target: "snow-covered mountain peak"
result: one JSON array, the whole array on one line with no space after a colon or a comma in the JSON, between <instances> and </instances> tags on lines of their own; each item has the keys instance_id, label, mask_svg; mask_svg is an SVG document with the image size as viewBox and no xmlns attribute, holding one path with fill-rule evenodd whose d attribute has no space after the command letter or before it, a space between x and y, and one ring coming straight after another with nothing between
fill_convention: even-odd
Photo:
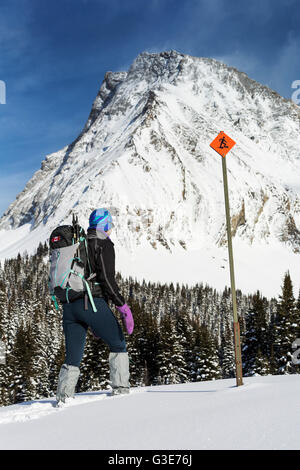
<instances>
[{"instance_id":1,"label":"snow-covered mountain peak","mask_svg":"<svg viewBox=\"0 0 300 470\"><path fill-rule=\"evenodd\" d=\"M104 79L96 98L93 104L91 112L87 122L82 132L86 132L90 126L94 123L98 116L108 103L115 91L116 87L126 79L127 73L125 72L106 72Z\"/></svg>"},{"instance_id":2,"label":"snow-covered mountain peak","mask_svg":"<svg viewBox=\"0 0 300 470\"><path fill-rule=\"evenodd\" d=\"M71 212L76 212L82 225L86 226L90 211L97 207L112 206L116 225L115 238L121 251L131 256L138 251L151 258L162 253L178 256L188 256L196 250L212 251L226 248L226 237L221 163L220 157L208 146L221 129L231 136L237 143L227 158L233 238L255 252L255 245L269 249L279 247L287 253L300 253L300 168L299 145L300 110L298 106L250 78L246 74L213 59L192 57L173 51L159 53L142 53L135 60L127 72L107 72L83 130L76 140L64 149L46 157L41 166L0 220L0 228L3 232L30 224L30 230L45 238L56 225L70 221ZM10 254L20 246L19 242L11 245Z\"/></svg>"}]
</instances>

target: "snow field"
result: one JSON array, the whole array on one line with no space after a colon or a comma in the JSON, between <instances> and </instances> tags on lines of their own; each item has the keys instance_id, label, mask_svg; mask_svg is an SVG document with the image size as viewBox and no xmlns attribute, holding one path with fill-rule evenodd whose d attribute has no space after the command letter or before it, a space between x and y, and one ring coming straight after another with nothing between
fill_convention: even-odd
<instances>
[{"instance_id":1,"label":"snow field","mask_svg":"<svg viewBox=\"0 0 300 470\"><path fill-rule=\"evenodd\" d=\"M179 450L208 449L264 449L275 450L300 449L300 408L299 404L300 382L300 375L270 376L244 378L244 386L235 387L235 379L222 380L141 388L133 389L131 394L126 396L108 397L105 391L77 394L73 400L62 408L54 408L52 399L48 399L0 408L0 449L104 449L108 450L143 449L175 449Z\"/></svg>"}]
</instances>

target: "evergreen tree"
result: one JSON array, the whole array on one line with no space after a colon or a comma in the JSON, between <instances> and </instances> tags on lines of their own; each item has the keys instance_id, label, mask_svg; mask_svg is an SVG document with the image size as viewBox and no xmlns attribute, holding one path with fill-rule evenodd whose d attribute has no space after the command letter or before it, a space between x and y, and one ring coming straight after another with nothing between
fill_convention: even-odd
<instances>
[{"instance_id":1,"label":"evergreen tree","mask_svg":"<svg viewBox=\"0 0 300 470\"><path fill-rule=\"evenodd\" d=\"M109 354L109 347L100 339L95 337L92 331L88 328L83 358L80 367L80 377L78 381L77 392L89 391L95 391L99 389L107 389L109 382L109 362L108 358Z\"/></svg>"},{"instance_id":2,"label":"evergreen tree","mask_svg":"<svg viewBox=\"0 0 300 470\"><path fill-rule=\"evenodd\" d=\"M222 335L221 342L220 363L222 371L222 376L224 379L231 378L235 377L235 364L233 334L232 328L230 326L229 322L227 322L224 333Z\"/></svg>"},{"instance_id":3,"label":"evergreen tree","mask_svg":"<svg viewBox=\"0 0 300 470\"><path fill-rule=\"evenodd\" d=\"M277 312L275 330L274 350L277 369L277 373L282 374L287 374L295 371L295 367L292 363L292 353L293 355L292 345L297 335L297 325L295 322L295 299L294 299L292 282L288 271L285 275L283 285Z\"/></svg>"},{"instance_id":4,"label":"evergreen tree","mask_svg":"<svg viewBox=\"0 0 300 470\"><path fill-rule=\"evenodd\" d=\"M295 311L294 321L297 326L295 328L295 333L297 338L300 338L300 289L299 292L296 304Z\"/></svg>"},{"instance_id":5,"label":"evergreen tree","mask_svg":"<svg viewBox=\"0 0 300 470\"><path fill-rule=\"evenodd\" d=\"M176 331L174 319L168 314L161 319L159 333L158 356L157 358L159 367L157 380L155 381L159 384L172 384L184 382L187 377L187 370L184 358L184 351L178 335Z\"/></svg>"},{"instance_id":6,"label":"evergreen tree","mask_svg":"<svg viewBox=\"0 0 300 470\"><path fill-rule=\"evenodd\" d=\"M49 389L51 390L51 394L55 394L57 389L58 379L59 373L62 365L63 365L65 357L65 346L63 338L62 337L59 346L51 355L52 357L50 362L49 371Z\"/></svg>"},{"instance_id":7,"label":"evergreen tree","mask_svg":"<svg viewBox=\"0 0 300 470\"><path fill-rule=\"evenodd\" d=\"M34 351L32 355L32 371L33 377L32 381L34 388L32 393L35 398L51 397L51 392L49 380L50 368L51 363L49 362L47 343L47 337L48 333L43 320L37 314L33 316L33 320L30 322L30 326L33 343L32 347Z\"/></svg>"},{"instance_id":8,"label":"evergreen tree","mask_svg":"<svg viewBox=\"0 0 300 470\"><path fill-rule=\"evenodd\" d=\"M12 353L9 359L12 365L13 375L9 378L10 384L9 382L10 393L14 400L14 402L20 402L30 400L34 398L35 384L37 378L34 373L34 358L36 354L36 348L32 334L32 330L30 325L21 324L16 336L15 342Z\"/></svg>"},{"instance_id":9,"label":"evergreen tree","mask_svg":"<svg viewBox=\"0 0 300 470\"><path fill-rule=\"evenodd\" d=\"M138 302L137 302L132 298L130 302L134 318L135 327L133 332L130 336L126 334L127 350L129 355L130 369L130 380L131 386L142 386L146 385L145 381L147 380L146 371L147 366L145 362L145 359L147 355L147 330L145 325L143 312Z\"/></svg>"},{"instance_id":10,"label":"evergreen tree","mask_svg":"<svg viewBox=\"0 0 300 470\"><path fill-rule=\"evenodd\" d=\"M225 287L217 310L220 318L220 339L219 356L222 373L222 378L230 378L234 377L235 373L234 343L233 340L232 317L231 302L230 296L230 292L227 287Z\"/></svg>"},{"instance_id":11,"label":"evergreen tree","mask_svg":"<svg viewBox=\"0 0 300 470\"><path fill-rule=\"evenodd\" d=\"M209 331L207 327L198 323L196 326L195 336L194 355L194 368L193 379L194 381L211 380L221 378L221 370L218 356L217 351L217 344L215 340Z\"/></svg>"},{"instance_id":12,"label":"evergreen tree","mask_svg":"<svg viewBox=\"0 0 300 470\"><path fill-rule=\"evenodd\" d=\"M50 303L50 298L45 305L44 310L46 332L47 332L45 341L47 358L49 370L49 374L48 378L49 384L49 389L52 395L56 390L58 377L60 369L64 361L65 355L65 348L63 331L62 324L62 312L55 309Z\"/></svg>"},{"instance_id":13,"label":"evergreen tree","mask_svg":"<svg viewBox=\"0 0 300 470\"><path fill-rule=\"evenodd\" d=\"M255 358L254 369L255 370L257 375L267 375L271 374L271 369L272 367L270 361L267 356L263 354L260 348L259 347Z\"/></svg>"},{"instance_id":14,"label":"evergreen tree","mask_svg":"<svg viewBox=\"0 0 300 470\"><path fill-rule=\"evenodd\" d=\"M159 329L158 324L157 317L149 311L145 311L143 314L143 325L144 325L146 341L144 342L142 350L142 357L144 361L144 381L145 385L151 385L158 373L158 367L159 369L158 360L159 336Z\"/></svg>"},{"instance_id":15,"label":"evergreen tree","mask_svg":"<svg viewBox=\"0 0 300 470\"><path fill-rule=\"evenodd\" d=\"M183 376L184 382L192 380L193 370L193 329L191 320L189 316L186 311L178 311L175 317L175 324L176 330L183 353L183 357L186 371Z\"/></svg>"},{"instance_id":16,"label":"evergreen tree","mask_svg":"<svg viewBox=\"0 0 300 470\"><path fill-rule=\"evenodd\" d=\"M243 339L242 358L243 356L243 370L245 376L249 376L259 374L263 372L268 361L267 358L267 333L266 310L267 300L261 296L259 290L252 298L252 305L246 317L246 330ZM259 361L258 358L258 353L259 355Z\"/></svg>"},{"instance_id":17,"label":"evergreen tree","mask_svg":"<svg viewBox=\"0 0 300 470\"><path fill-rule=\"evenodd\" d=\"M231 293L227 287L221 295L207 285L198 284L194 286L153 283L143 280L141 284L131 278L125 279L117 272L117 280L132 309L135 322L134 335L125 335L130 358L131 385L135 386L163 383L178 383L193 380L206 380L221 376L225 378L234 376L234 362ZM6 364L0 367L0 405L11 404L21 400L52 396L56 390L59 371L65 356L65 349L62 325L62 308L56 311L48 294L48 270L45 260L48 250L47 243L38 247L36 255L18 255L15 259L6 260L0 268L0 339L6 343ZM297 302L293 299L291 278L285 276L282 294L279 299L266 300L258 293L253 296L245 296L237 290L238 311L241 329L244 365L249 373L267 374L299 372L299 367L291 364L292 344L299 335L300 292ZM109 375L107 346L88 332L84 358L82 362L78 391L98 390L107 386Z\"/></svg>"}]
</instances>

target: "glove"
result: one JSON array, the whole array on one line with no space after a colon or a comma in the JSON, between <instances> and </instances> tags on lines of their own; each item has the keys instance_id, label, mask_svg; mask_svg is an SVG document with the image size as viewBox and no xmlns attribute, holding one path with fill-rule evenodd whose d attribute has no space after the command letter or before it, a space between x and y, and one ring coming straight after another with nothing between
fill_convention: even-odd
<instances>
[{"instance_id":1,"label":"glove","mask_svg":"<svg viewBox=\"0 0 300 470\"><path fill-rule=\"evenodd\" d=\"M126 330L129 335L132 334L134 327L134 321L130 307L126 304L125 303L122 307L116 306L121 315L121 318L124 326Z\"/></svg>"}]
</instances>

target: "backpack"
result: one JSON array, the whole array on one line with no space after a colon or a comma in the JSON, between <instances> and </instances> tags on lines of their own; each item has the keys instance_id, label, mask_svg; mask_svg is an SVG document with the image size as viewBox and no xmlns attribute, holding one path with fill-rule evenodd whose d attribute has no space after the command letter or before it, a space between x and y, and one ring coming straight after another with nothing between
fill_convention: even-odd
<instances>
[{"instance_id":1,"label":"backpack","mask_svg":"<svg viewBox=\"0 0 300 470\"><path fill-rule=\"evenodd\" d=\"M88 298L95 313L97 310L92 295L89 283L92 279L96 277L96 274L91 272L86 236L83 228L78 225L78 218L73 216L72 225L62 225L53 230L49 238L50 254L49 289L57 310L58 308L57 298L62 303L69 303L83 297L85 301L85 309L88 310Z\"/></svg>"}]
</instances>

